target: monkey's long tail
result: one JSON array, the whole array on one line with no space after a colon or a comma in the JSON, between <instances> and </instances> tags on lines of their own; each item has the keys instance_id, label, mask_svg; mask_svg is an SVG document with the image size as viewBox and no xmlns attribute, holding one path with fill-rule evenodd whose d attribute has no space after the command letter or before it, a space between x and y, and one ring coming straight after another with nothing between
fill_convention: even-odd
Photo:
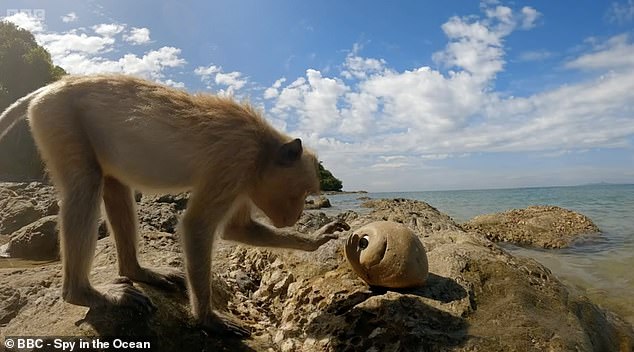
<instances>
[{"instance_id":1,"label":"monkey's long tail","mask_svg":"<svg viewBox=\"0 0 634 352\"><path fill-rule=\"evenodd\" d=\"M45 89L49 87L45 86L19 99L14 103L7 108L0 116L0 140L4 136L17 121L26 116L30 102Z\"/></svg>"}]
</instances>

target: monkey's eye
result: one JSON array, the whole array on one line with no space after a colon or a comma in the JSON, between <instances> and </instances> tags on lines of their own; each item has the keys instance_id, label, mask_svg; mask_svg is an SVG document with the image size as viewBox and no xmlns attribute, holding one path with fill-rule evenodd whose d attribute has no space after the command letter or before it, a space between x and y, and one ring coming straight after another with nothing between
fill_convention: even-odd
<instances>
[{"instance_id":1,"label":"monkey's eye","mask_svg":"<svg viewBox=\"0 0 634 352\"><path fill-rule=\"evenodd\" d=\"M362 250L367 248L369 244L369 239L367 235L365 235L360 239L358 244L358 248Z\"/></svg>"}]
</instances>

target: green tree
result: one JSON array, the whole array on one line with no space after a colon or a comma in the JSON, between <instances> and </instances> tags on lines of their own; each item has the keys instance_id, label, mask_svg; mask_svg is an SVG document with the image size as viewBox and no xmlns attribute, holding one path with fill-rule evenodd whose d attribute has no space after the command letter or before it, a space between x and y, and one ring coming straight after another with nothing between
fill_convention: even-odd
<instances>
[{"instance_id":1,"label":"green tree","mask_svg":"<svg viewBox=\"0 0 634 352\"><path fill-rule=\"evenodd\" d=\"M319 168L320 186L322 191L342 191L342 181L333 176L331 172L323 167L322 163L319 161Z\"/></svg>"},{"instance_id":2,"label":"green tree","mask_svg":"<svg viewBox=\"0 0 634 352\"><path fill-rule=\"evenodd\" d=\"M63 69L52 64L50 54L42 47L37 44L34 37L31 33L3 20L0 24L0 112L18 99L37 89L62 77L66 73ZM21 120L11 130L0 142L0 179L10 181L45 180L44 168L25 120Z\"/></svg>"}]
</instances>

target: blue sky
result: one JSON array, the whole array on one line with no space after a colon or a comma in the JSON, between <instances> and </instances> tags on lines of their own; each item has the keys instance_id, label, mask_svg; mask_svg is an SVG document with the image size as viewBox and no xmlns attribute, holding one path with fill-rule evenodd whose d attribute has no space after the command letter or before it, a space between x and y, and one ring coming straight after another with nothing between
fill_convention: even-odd
<instances>
[{"instance_id":1,"label":"blue sky","mask_svg":"<svg viewBox=\"0 0 634 352\"><path fill-rule=\"evenodd\" d=\"M3 1L0 5L0 16L34 32L37 41L50 51L54 62L74 74L113 72L133 74L191 91L206 91L248 99L261 108L272 123L316 150L327 168L343 180L346 190L393 191L571 185L595 182L634 183L634 0L608 1L408 1L390 2L364 1L91 1Z\"/></svg>"}]
</instances>

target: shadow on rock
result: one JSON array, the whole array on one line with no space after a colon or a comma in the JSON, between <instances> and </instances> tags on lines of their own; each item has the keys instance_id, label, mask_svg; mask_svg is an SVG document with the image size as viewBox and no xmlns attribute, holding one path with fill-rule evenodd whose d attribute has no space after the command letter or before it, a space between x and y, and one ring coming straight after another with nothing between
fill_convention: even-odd
<instances>
[{"instance_id":1,"label":"shadow on rock","mask_svg":"<svg viewBox=\"0 0 634 352\"><path fill-rule=\"evenodd\" d=\"M340 301L335 301L307 325L305 330L308 335L317 340L329 337L333 351L363 351L367 350L388 351L415 351L438 350L461 345L466 340L468 324L461 318L425 304L418 296L393 292L373 296L370 292L358 292Z\"/></svg>"},{"instance_id":2,"label":"shadow on rock","mask_svg":"<svg viewBox=\"0 0 634 352\"><path fill-rule=\"evenodd\" d=\"M118 308L93 308L88 311L83 320L77 321L75 325L89 324L97 333L101 341L111 341L115 338L130 342L138 341L151 343L151 351L254 351L241 340L227 335L209 335L195 324L187 308L187 297L182 293L169 293L145 289L144 291L159 308L155 313L145 314L132 309Z\"/></svg>"},{"instance_id":3,"label":"shadow on rock","mask_svg":"<svg viewBox=\"0 0 634 352\"><path fill-rule=\"evenodd\" d=\"M383 294L389 291L392 291L404 294L409 294L427 298L444 303L448 303L459 300L467 297L467 291L453 279L430 273L429 274L427 281L423 287L411 289L388 289L380 287L372 287L371 289L374 294Z\"/></svg>"}]
</instances>

